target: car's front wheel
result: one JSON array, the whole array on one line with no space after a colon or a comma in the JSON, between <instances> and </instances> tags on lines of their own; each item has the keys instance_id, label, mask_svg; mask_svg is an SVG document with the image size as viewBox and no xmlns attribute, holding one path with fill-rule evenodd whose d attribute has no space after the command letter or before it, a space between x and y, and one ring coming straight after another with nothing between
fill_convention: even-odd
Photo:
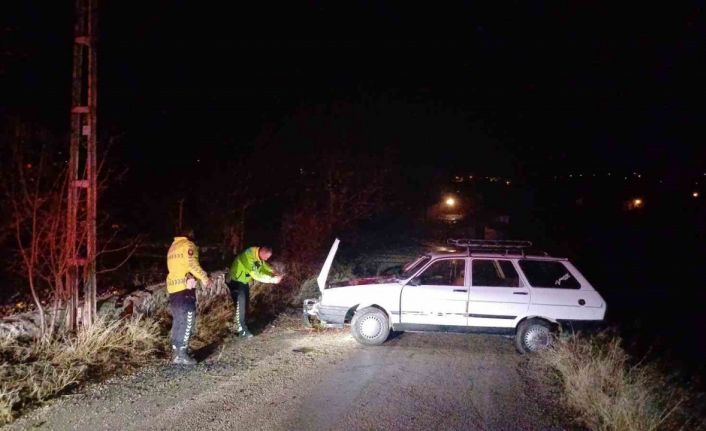
<instances>
[{"instance_id":1,"label":"car's front wheel","mask_svg":"<svg viewBox=\"0 0 706 431\"><path fill-rule=\"evenodd\" d=\"M546 321L538 319L531 319L523 321L518 327L515 338L516 346L519 353L534 353L548 348L553 343L555 336L553 329L550 323Z\"/></svg>"},{"instance_id":2,"label":"car's front wheel","mask_svg":"<svg viewBox=\"0 0 706 431\"><path fill-rule=\"evenodd\" d=\"M369 307L361 310L357 310L351 322L351 329L353 337L360 343L366 345L380 345L388 338L390 331L389 321L385 312L377 308Z\"/></svg>"}]
</instances>

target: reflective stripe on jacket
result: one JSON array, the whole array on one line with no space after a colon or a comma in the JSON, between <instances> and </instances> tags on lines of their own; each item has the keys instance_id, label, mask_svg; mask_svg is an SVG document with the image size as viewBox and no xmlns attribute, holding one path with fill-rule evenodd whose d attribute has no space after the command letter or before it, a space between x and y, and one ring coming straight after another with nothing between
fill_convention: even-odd
<instances>
[{"instance_id":1,"label":"reflective stripe on jacket","mask_svg":"<svg viewBox=\"0 0 706 431\"><path fill-rule=\"evenodd\" d=\"M252 279L264 283L273 283L275 279L273 269L264 261L259 258L259 247L250 247L239 254L234 260L230 269L230 274L231 280L235 280L242 283L249 283Z\"/></svg>"},{"instance_id":2,"label":"reflective stripe on jacket","mask_svg":"<svg viewBox=\"0 0 706 431\"><path fill-rule=\"evenodd\" d=\"M186 282L188 274L199 280L203 283L206 283L208 279L207 273L201 267L198 260L198 250L195 244L184 237L175 237L173 242L169 249L167 257L168 274L166 283L168 293L174 293L186 290L187 287Z\"/></svg>"}]
</instances>

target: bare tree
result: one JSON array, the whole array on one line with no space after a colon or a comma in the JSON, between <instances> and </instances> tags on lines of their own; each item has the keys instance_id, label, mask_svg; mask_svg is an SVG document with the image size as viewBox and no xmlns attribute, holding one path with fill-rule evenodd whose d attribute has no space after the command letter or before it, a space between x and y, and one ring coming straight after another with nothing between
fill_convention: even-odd
<instances>
[{"instance_id":1,"label":"bare tree","mask_svg":"<svg viewBox=\"0 0 706 431\"><path fill-rule=\"evenodd\" d=\"M384 162L368 156L359 155L355 156L347 152L331 152L322 158L323 162L320 167L324 181L323 185L326 196L326 220L330 230L345 228L358 221L371 215L384 204L384 184L387 171Z\"/></svg>"},{"instance_id":2,"label":"bare tree","mask_svg":"<svg viewBox=\"0 0 706 431\"><path fill-rule=\"evenodd\" d=\"M204 183L213 184L212 189L218 192L207 194L199 193L195 199L200 215L208 220L209 225L215 227L210 233L218 235L223 258L232 253L236 253L242 249L244 245L246 216L250 208L262 199L258 194L257 183L259 179L256 170L252 167L258 164L247 157L241 159L221 164L210 171L211 175L203 179Z\"/></svg>"},{"instance_id":3,"label":"bare tree","mask_svg":"<svg viewBox=\"0 0 706 431\"><path fill-rule=\"evenodd\" d=\"M3 169L0 188L10 210L10 218L17 259L15 267L19 275L27 281L31 295L39 316L40 336L45 337L51 336L56 328L67 322L61 321L62 313L72 307L70 290L64 281L73 259L66 245L67 228L66 209L66 194L68 177L63 160L51 151L53 139L49 136L39 136L19 122L15 122L13 136L9 136L10 152L6 156L10 163L7 169ZM98 251L96 258L118 254L109 267L97 269L99 274L113 271L121 267L132 255L137 247L138 238L129 239L120 245L115 245L117 233L102 241L104 247ZM100 179L99 190L104 190L108 185L107 177L115 178L107 173ZM78 237L79 247L86 242L85 232ZM51 311L47 320L46 302L51 302ZM106 215L98 226L103 227L108 220ZM105 173L102 165L98 172Z\"/></svg>"},{"instance_id":4,"label":"bare tree","mask_svg":"<svg viewBox=\"0 0 706 431\"><path fill-rule=\"evenodd\" d=\"M45 336L47 327L44 308L42 302L41 282L46 268L51 267L52 259L59 256L47 256L45 242L57 240L53 235L62 230L58 225L62 222L56 218L56 209L62 205L63 199L62 194L65 175L60 173L58 181L49 181L47 153L43 147L37 158L31 160L26 157L24 146L29 145L24 127L17 122L12 150L13 169L5 171L7 175L3 182L6 197L11 209L11 222L18 255L22 272L28 283L31 295L39 315L40 336ZM58 217L63 220L63 214Z\"/></svg>"},{"instance_id":5,"label":"bare tree","mask_svg":"<svg viewBox=\"0 0 706 431\"><path fill-rule=\"evenodd\" d=\"M310 275L311 265L318 257L327 240L337 232L349 228L356 223L371 216L384 207L388 174L384 157L376 158L363 155L355 155L342 151L329 151L317 157L313 175L302 184L299 202L284 215L282 223L282 240L289 264L288 272L296 280L300 281Z\"/></svg>"}]
</instances>

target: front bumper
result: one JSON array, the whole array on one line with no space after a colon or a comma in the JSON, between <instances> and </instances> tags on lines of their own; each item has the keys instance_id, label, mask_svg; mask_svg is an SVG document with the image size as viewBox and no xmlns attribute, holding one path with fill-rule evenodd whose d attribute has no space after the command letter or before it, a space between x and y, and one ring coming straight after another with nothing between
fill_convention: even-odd
<instances>
[{"instance_id":1,"label":"front bumper","mask_svg":"<svg viewBox=\"0 0 706 431\"><path fill-rule=\"evenodd\" d=\"M329 327L339 327L343 326L348 311L348 307L332 306L328 306L322 305L318 299L307 299L303 301L303 312L305 316L310 316L314 317Z\"/></svg>"},{"instance_id":2,"label":"front bumper","mask_svg":"<svg viewBox=\"0 0 706 431\"><path fill-rule=\"evenodd\" d=\"M319 318L319 305L320 303L318 299L305 299L303 302L303 314Z\"/></svg>"}]
</instances>

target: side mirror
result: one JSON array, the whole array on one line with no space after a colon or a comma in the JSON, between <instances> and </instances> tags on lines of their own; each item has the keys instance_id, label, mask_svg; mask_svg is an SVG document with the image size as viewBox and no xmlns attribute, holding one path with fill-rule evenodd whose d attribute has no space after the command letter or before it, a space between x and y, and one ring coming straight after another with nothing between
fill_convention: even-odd
<instances>
[{"instance_id":1,"label":"side mirror","mask_svg":"<svg viewBox=\"0 0 706 431\"><path fill-rule=\"evenodd\" d=\"M412 278L414 279L409 280L407 284L413 286L419 286L421 283L420 279L418 277Z\"/></svg>"}]
</instances>

